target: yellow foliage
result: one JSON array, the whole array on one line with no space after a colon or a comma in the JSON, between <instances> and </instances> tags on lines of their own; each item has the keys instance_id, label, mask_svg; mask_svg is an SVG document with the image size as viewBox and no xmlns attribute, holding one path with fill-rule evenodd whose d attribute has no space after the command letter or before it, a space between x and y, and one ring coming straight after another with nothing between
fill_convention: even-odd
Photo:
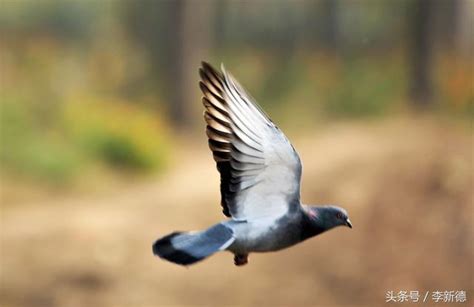
<instances>
[{"instance_id":1,"label":"yellow foliage","mask_svg":"<svg viewBox=\"0 0 474 307\"><path fill-rule=\"evenodd\" d=\"M73 99L66 104L63 111L66 130L85 150L94 154L106 163L121 167L136 169L155 169L164 166L167 154L168 143L166 139L166 131L163 119L156 113L149 112L121 100L101 99L86 96Z\"/></svg>"}]
</instances>

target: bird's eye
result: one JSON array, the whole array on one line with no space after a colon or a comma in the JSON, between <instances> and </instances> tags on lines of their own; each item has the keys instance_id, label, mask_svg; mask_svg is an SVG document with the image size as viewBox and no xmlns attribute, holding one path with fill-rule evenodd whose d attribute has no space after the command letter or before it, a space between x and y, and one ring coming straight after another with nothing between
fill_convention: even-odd
<instances>
[{"instance_id":1,"label":"bird's eye","mask_svg":"<svg viewBox=\"0 0 474 307\"><path fill-rule=\"evenodd\" d=\"M338 219L342 219L343 218L342 213L338 212L337 212L336 216Z\"/></svg>"}]
</instances>

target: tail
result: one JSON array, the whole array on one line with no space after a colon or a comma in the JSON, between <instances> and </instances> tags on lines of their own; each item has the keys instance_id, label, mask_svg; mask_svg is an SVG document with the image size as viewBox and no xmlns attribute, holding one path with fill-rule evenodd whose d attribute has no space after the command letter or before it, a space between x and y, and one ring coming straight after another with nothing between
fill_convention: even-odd
<instances>
[{"instance_id":1,"label":"tail","mask_svg":"<svg viewBox=\"0 0 474 307\"><path fill-rule=\"evenodd\" d=\"M174 232L156 241L153 245L153 253L161 258L180 265L189 265L202 260L218 251L223 250L233 243L235 239L232 229L222 224L217 224L206 230L197 232Z\"/></svg>"}]
</instances>

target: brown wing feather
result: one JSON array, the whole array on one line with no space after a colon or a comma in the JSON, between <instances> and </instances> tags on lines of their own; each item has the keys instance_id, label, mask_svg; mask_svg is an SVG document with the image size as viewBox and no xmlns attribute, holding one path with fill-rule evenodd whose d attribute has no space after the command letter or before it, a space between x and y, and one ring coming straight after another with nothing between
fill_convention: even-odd
<instances>
[{"instance_id":1,"label":"brown wing feather","mask_svg":"<svg viewBox=\"0 0 474 307\"><path fill-rule=\"evenodd\" d=\"M222 84L223 80L223 76L211 66L203 61L202 66L199 72L201 78L200 87L204 95L202 101L205 108L204 114L204 118L207 124L206 131L208 138L209 147L213 153L213 157L217 164L217 168L221 177L220 191L221 189L221 204L225 216L231 217L229 209L228 199L232 198L232 194L231 181L232 177L230 160L231 160L232 141L233 135L230 125L229 115L227 111L226 102L222 96L223 90Z\"/></svg>"},{"instance_id":2,"label":"brown wing feather","mask_svg":"<svg viewBox=\"0 0 474 307\"><path fill-rule=\"evenodd\" d=\"M206 131L209 145L221 176L221 204L225 215L237 220L245 220L267 216L280 216L288 211L290 206L299 206L299 188L301 173L301 165L298 155L288 140L258 105L244 90L232 76L221 67L222 72L216 70L207 63L202 63L202 67L199 71L201 79L199 85L204 95L202 101L205 108L204 117L207 124Z\"/></svg>"}]
</instances>

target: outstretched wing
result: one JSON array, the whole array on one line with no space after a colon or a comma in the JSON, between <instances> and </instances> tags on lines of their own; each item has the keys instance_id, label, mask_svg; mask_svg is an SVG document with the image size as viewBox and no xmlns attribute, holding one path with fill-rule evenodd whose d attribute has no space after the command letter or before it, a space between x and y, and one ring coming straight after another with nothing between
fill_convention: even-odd
<instances>
[{"instance_id":1,"label":"outstretched wing","mask_svg":"<svg viewBox=\"0 0 474 307\"><path fill-rule=\"evenodd\" d=\"M293 147L284 135L230 74L221 67L222 73L216 70L207 63L202 63L202 67L199 72L201 77L200 87L204 95L202 99L205 109L204 116L207 123L206 131L209 141L209 145L221 176L221 202L224 214L238 220L247 220L262 217L283 215L292 207L299 206L301 169L300 159Z\"/></svg>"}]
</instances>

